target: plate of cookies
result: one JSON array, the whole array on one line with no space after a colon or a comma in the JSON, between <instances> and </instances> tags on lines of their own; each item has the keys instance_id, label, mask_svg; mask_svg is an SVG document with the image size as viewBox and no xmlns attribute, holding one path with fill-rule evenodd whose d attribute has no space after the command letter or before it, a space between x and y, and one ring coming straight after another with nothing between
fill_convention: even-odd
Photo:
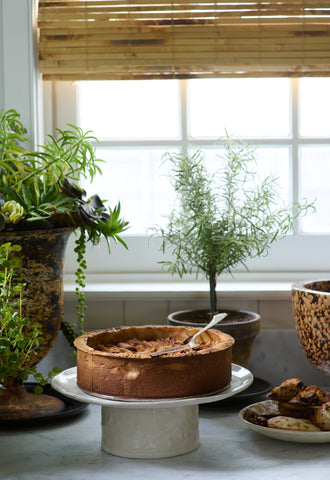
<instances>
[{"instance_id":1,"label":"plate of cookies","mask_svg":"<svg viewBox=\"0 0 330 480\"><path fill-rule=\"evenodd\" d=\"M281 385L274 387L268 395L268 399L248 406L242 409L239 414L240 419L252 430L265 436L276 439L285 441L301 443L326 443L330 442L330 392L326 392L315 385L311 385L305 386L301 380L297 378L292 378L284 381Z\"/></svg>"}]
</instances>

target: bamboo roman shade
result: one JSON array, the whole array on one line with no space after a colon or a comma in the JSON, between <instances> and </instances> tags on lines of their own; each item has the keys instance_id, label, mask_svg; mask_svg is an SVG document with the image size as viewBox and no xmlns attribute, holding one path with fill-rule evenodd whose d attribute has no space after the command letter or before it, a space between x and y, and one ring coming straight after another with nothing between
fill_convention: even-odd
<instances>
[{"instance_id":1,"label":"bamboo roman shade","mask_svg":"<svg viewBox=\"0 0 330 480\"><path fill-rule=\"evenodd\" d=\"M39 2L38 20L39 36L39 66L44 78L49 80L171 78L258 76L330 76L330 0L319 1L311 0L273 1L237 0L220 1L200 0L48 0Z\"/></svg>"}]
</instances>

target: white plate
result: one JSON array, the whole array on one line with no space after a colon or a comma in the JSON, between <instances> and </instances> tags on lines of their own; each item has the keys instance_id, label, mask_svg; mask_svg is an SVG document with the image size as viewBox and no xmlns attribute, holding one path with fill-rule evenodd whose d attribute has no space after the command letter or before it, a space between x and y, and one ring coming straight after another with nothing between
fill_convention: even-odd
<instances>
[{"instance_id":1,"label":"white plate","mask_svg":"<svg viewBox=\"0 0 330 480\"><path fill-rule=\"evenodd\" d=\"M232 364L232 380L230 385L222 391L217 393L204 396L196 397L170 399L150 400L128 400L112 397L97 397L83 391L77 385L77 371L76 367L68 369L55 376L52 380L51 384L53 388L64 395L82 402L98 404L98 405L118 407L147 408L151 406L155 408L163 408L207 403L224 399L232 396L248 388L253 383L253 374L247 369L238 365Z\"/></svg>"},{"instance_id":2,"label":"white plate","mask_svg":"<svg viewBox=\"0 0 330 480\"><path fill-rule=\"evenodd\" d=\"M267 400L265 401L256 403L242 409L239 413L240 419L252 430L262 435L275 439L289 442L302 443L330 443L330 431L323 432L308 432L285 430L276 429L257 425L252 423L245 419L246 414L250 411L256 410L260 414L262 409L265 414L277 404L271 400Z\"/></svg>"}]
</instances>

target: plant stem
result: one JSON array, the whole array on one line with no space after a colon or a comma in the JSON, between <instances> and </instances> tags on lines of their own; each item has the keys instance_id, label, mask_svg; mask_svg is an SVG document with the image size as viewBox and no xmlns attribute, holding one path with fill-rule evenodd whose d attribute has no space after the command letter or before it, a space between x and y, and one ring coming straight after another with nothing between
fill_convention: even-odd
<instances>
[{"instance_id":1,"label":"plant stem","mask_svg":"<svg viewBox=\"0 0 330 480\"><path fill-rule=\"evenodd\" d=\"M217 305L216 286L216 273L214 270L210 269L209 278L209 283L210 289L209 287L210 293L210 314L213 315L217 313Z\"/></svg>"}]
</instances>

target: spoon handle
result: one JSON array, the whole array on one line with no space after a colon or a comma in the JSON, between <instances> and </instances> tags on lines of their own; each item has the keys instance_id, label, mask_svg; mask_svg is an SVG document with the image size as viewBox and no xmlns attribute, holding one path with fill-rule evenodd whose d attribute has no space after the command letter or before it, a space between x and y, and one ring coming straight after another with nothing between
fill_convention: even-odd
<instances>
[{"instance_id":1,"label":"spoon handle","mask_svg":"<svg viewBox=\"0 0 330 480\"><path fill-rule=\"evenodd\" d=\"M191 342L193 342L196 338L198 336L218 323L224 319L227 315L226 313L222 313L220 314L216 314L212 319L205 327L195 334L193 338L192 337Z\"/></svg>"}]
</instances>

